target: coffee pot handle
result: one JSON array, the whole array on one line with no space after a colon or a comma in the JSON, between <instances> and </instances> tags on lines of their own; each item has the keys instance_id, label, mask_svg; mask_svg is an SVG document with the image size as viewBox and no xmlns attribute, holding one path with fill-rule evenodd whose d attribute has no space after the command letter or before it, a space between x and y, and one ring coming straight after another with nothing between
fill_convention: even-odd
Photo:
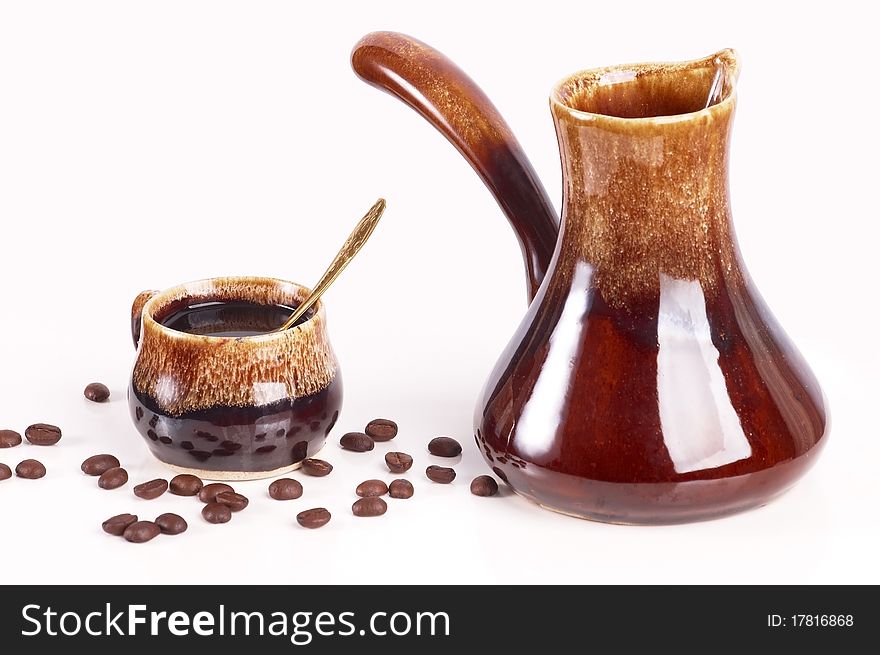
<instances>
[{"instance_id":1,"label":"coffee pot handle","mask_svg":"<svg viewBox=\"0 0 880 655\"><path fill-rule=\"evenodd\" d=\"M137 349L140 339L141 333L143 308L150 299L159 292L155 290L148 290L140 293L133 301L131 309L131 330L134 346Z\"/></svg>"},{"instance_id":2,"label":"coffee pot handle","mask_svg":"<svg viewBox=\"0 0 880 655\"><path fill-rule=\"evenodd\" d=\"M365 36L355 45L351 57L352 66L357 75L368 83L393 95L415 110L445 136L473 167L493 195L514 229L521 246L527 275L529 300L534 296L549 266L557 240L558 218L549 197L512 131L497 109L476 83L443 54L424 43L406 35L393 32L375 32Z\"/></svg>"}]
</instances>

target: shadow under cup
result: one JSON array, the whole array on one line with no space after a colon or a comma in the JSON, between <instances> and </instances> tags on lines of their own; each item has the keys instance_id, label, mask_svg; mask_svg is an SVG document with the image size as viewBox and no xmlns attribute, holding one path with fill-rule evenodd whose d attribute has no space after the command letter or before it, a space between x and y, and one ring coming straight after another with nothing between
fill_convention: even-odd
<instances>
[{"instance_id":1,"label":"shadow under cup","mask_svg":"<svg viewBox=\"0 0 880 655\"><path fill-rule=\"evenodd\" d=\"M198 281L149 295L141 310L137 299L133 308L133 330L138 351L129 389L130 417L156 458L175 469L210 479L254 479L273 476L298 467L302 460L319 452L339 416L342 400L342 384L338 363L328 339L323 304L317 303L308 319L285 331L242 337L203 336L171 329L161 323L193 304L246 302L260 305L296 307L309 293L305 287L270 278L236 277Z\"/></svg>"}]
</instances>

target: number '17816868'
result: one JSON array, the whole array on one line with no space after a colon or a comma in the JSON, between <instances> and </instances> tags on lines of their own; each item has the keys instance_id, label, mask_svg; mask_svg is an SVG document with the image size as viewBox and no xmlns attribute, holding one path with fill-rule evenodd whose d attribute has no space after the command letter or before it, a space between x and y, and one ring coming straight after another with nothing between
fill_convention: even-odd
<instances>
[{"instance_id":1,"label":"number '17816868'","mask_svg":"<svg viewBox=\"0 0 880 655\"><path fill-rule=\"evenodd\" d=\"M793 614L788 616L784 616L779 614L767 614L767 623L768 627L852 627L854 624L854 618L852 614Z\"/></svg>"}]
</instances>

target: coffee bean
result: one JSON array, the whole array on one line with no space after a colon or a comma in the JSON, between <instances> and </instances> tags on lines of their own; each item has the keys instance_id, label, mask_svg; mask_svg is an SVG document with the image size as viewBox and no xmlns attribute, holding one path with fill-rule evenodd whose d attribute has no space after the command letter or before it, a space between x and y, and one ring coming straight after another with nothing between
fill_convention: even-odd
<instances>
[{"instance_id":1,"label":"coffee bean","mask_svg":"<svg viewBox=\"0 0 880 655\"><path fill-rule=\"evenodd\" d=\"M333 470L333 466L324 460L310 458L302 461L301 469L304 474L316 477L323 477L329 474Z\"/></svg>"},{"instance_id":2,"label":"coffee bean","mask_svg":"<svg viewBox=\"0 0 880 655\"><path fill-rule=\"evenodd\" d=\"M201 479L196 476L188 474L180 474L171 479L169 486L169 490L171 494L181 496L194 496L198 494L203 487L203 483Z\"/></svg>"},{"instance_id":3,"label":"coffee bean","mask_svg":"<svg viewBox=\"0 0 880 655\"><path fill-rule=\"evenodd\" d=\"M303 494L303 487L298 481L290 478L282 478L272 482L269 486L269 493L270 497L276 500L291 500L300 498Z\"/></svg>"},{"instance_id":4,"label":"coffee bean","mask_svg":"<svg viewBox=\"0 0 880 655\"><path fill-rule=\"evenodd\" d=\"M405 453L392 451L385 454L385 462L391 472L397 474L403 473L409 470L413 464L413 457Z\"/></svg>"},{"instance_id":5,"label":"coffee bean","mask_svg":"<svg viewBox=\"0 0 880 655\"><path fill-rule=\"evenodd\" d=\"M229 507L232 512L238 512L246 508L249 503L249 499L243 495L232 491L225 491L218 494L215 498L215 502L218 502Z\"/></svg>"},{"instance_id":6,"label":"coffee bean","mask_svg":"<svg viewBox=\"0 0 880 655\"><path fill-rule=\"evenodd\" d=\"M123 468L119 467L115 467L107 470L98 478L98 487L105 490L111 490L116 489L126 484L129 478L127 471Z\"/></svg>"},{"instance_id":7,"label":"coffee bean","mask_svg":"<svg viewBox=\"0 0 880 655\"><path fill-rule=\"evenodd\" d=\"M110 397L110 391L107 386L101 383L95 382L87 385L84 390L84 395L88 400L99 403L105 402Z\"/></svg>"},{"instance_id":8,"label":"coffee bean","mask_svg":"<svg viewBox=\"0 0 880 655\"><path fill-rule=\"evenodd\" d=\"M62 434L61 430L56 426L48 424L38 423L28 427L25 432L25 436L32 444L40 446L48 446L56 444L60 441Z\"/></svg>"},{"instance_id":9,"label":"coffee bean","mask_svg":"<svg viewBox=\"0 0 880 655\"><path fill-rule=\"evenodd\" d=\"M188 526L187 522L179 515L172 513L166 513L159 516L155 519L155 523L163 534L172 535L176 535L182 533L187 530Z\"/></svg>"},{"instance_id":10,"label":"coffee bean","mask_svg":"<svg viewBox=\"0 0 880 655\"><path fill-rule=\"evenodd\" d=\"M388 487L386 483L377 479L370 479L359 484L356 489L356 495L363 497L376 497L384 495L388 492Z\"/></svg>"},{"instance_id":11,"label":"coffee bean","mask_svg":"<svg viewBox=\"0 0 880 655\"><path fill-rule=\"evenodd\" d=\"M160 534L160 528L156 523L148 521L136 521L124 529L123 536L127 541L134 543L144 543L151 540Z\"/></svg>"},{"instance_id":12,"label":"coffee bean","mask_svg":"<svg viewBox=\"0 0 880 655\"><path fill-rule=\"evenodd\" d=\"M429 452L436 456L448 458L455 457L462 453L462 448L459 442L452 438L448 437L436 437L429 442L428 447Z\"/></svg>"},{"instance_id":13,"label":"coffee bean","mask_svg":"<svg viewBox=\"0 0 880 655\"><path fill-rule=\"evenodd\" d=\"M152 500L164 494L168 487L168 483L167 480L161 479L156 479L137 485L133 489L134 494L138 497L147 500Z\"/></svg>"},{"instance_id":14,"label":"coffee bean","mask_svg":"<svg viewBox=\"0 0 880 655\"><path fill-rule=\"evenodd\" d=\"M13 430L4 429L0 431L0 448L9 448L17 446L22 443L22 438L20 434Z\"/></svg>"},{"instance_id":15,"label":"coffee bean","mask_svg":"<svg viewBox=\"0 0 880 655\"><path fill-rule=\"evenodd\" d=\"M330 512L324 508L313 508L299 513L296 517L297 521L302 527L312 529L319 528L327 524L331 518Z\"/></svg>"},{"instance_id":16,"label":"coffee bean","mask_svg":"<svg viewBox=\"0 0 880 655\"><path fill-rule=\"evenodd\" d=\"M482 475L473 479L470 486L471 493L477 496L487 497L496 495L499 489L498 485L494 478L488 475Z\"/></svg>"},{"instance_id":17,"label":"coffee bean","mask_svg":"<svg viewBox=\"0 0 880 655\"><path fill-rule=\"evenodd\" d=\"M398 426L394 421L379 418L373 420L368 423L365 429L365 433L375 441L380 442L389 441L398 435Z\"/></svg>"},{"instance_id":18,"label":"coffee bean","mask_svg":"<svg viewBox=\"0 0 880 655\"><path fill-rule=\"evenodd\" d=\"M343 435L340 440L340 445L344 449L356 452L365 452L373 450L374 446L374 440L366 434L359 432L350 432Z\"/></svg>"},{"instance_id":19,"label":"coffee bean","mask_svg":"<svg viewBox=\"0 0 880 655\"><path fill-rule=\"evenodd\" d=\"M218 494L226 491L233 492L234 490L230 485L223 483L209 483L211 484L204 485L198 493L198 497L201 502L206 503L214 502Z\"/></svg>"},{"instance_id":20,"label":"coffee bean","mask_svg":"<svg viewBox=\"0 0 880 655\"><path fill-rule=\"evenodd\" d=\"M232 512L229 506L223 504L218 502L208 502L202 510L202 515L207 522L214 524L225 523L231 520Z\"/></svg>"},{"instance_id":21,"label":"coffee bean","mask_svg":"<svg viewBox=\"0 0 880 655\"><path fill-rule=\"evenodd\" d=\"M138 517L132 514L125 513L111 517L102 523L102 528L105 532L114 536L122 536L127 527L137 521Z\"/></svg>"},{"instance_id":22,"label":"coffee bean","mask_svg":"<svg viewBox=\"0 0 880 655\"><path fill-rule=\"evenodd\" d=\"M414 493L414 488L411 482L405 479L395 479L389 486L389 493L390 497L398 499L407 499L412 497Z\"/></svg>"},{"instance_id":23,"label":"coffee bean","mask_svg":"<svg viewBox=\"0 0 880 655\"><path fill-rule=\"evenodd\" d=\"M15 470L16 476L26 479L38 479L44 477L47 471L44 465L39 461L32 459L26 459L18 464Z\"/></svg>"},{"instance_id":24,"label":"coffee bean","mask_svg":"<svg viewBox=\"0 0 880 655\"><path fill-rule=\"evenodd\" d=\"M368 517L379 516L385 513L387 509L387 504L382 498L376 497L367 497L357 500L352 506L352 512L355 516L362 517Z\"/></svg>"},{"instance_id":25,"label":"coffee bean","mask_svg":"<svg viewBox=\"0 0 880 655\"><path fill-rule=\"evenodd\" d=\"M426 474L429 479L435 482L445 484L451 483L456 478L456 472L451 468L432 465L427 467Z\"/></svg>"},{"instance_id":26,"label":"coffee bean","mask_svg":"<svg viewBox=\"0 0 880 655\"><path fill-rule=\"evenodd\" d=\"M8 465L0 463L0 481L8 479L12 477L12 471Z\"/></svg>"},{"instance_id":27,"label":"coffee bean","mask_svg":"<svg viewBox=\"0 0 880 655\"><path fill-rule=\"evenodd\" d=\"M108 470L113 468L120 467L120 462L115 456L108 454L99 454L87 458L81 465L82 472L91 476L100 476Z\"/></svg>"}]
</instances>

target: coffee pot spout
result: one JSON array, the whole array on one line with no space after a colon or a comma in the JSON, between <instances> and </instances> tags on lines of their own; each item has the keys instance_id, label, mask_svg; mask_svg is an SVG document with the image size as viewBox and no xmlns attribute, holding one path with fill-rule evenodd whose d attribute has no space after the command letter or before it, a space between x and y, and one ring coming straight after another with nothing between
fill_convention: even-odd
<instances>
[{"instance_id":1,"label":"coffee pot spout","mask_svg":"<svg viewBox=\"0 0 880 655\"><path fill-rule=\"evenodd\" d=\"M510 128L496 108L476 83L442 53L411 37L396 32L374 32L363 37L352 50L351 63L356 74L368 83L389 93L411 107L443 134L472 166L495 198L514 230L521 246L527 278L529 301L534 297L549 267L558 236L558 217L546 191Z\"/></svg>"}]
</instances>

